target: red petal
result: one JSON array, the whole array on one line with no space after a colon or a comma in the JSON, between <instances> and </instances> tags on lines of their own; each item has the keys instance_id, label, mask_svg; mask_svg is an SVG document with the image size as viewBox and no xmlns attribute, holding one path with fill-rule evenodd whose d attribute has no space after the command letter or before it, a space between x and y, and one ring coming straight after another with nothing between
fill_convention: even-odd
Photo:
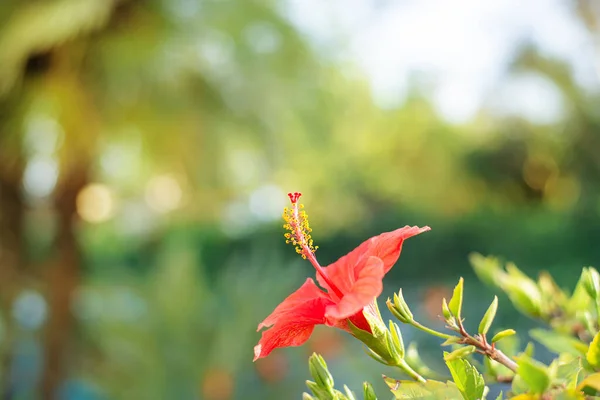
<instances>
[{"instance_id":1,"label":"red petal","mask_svg":"<svg viewBox=\"0 0 600 400\"><path fill-rule=\"evenodd\" d=\"M375 315L379 315L376 304L375 305L376 299L374 298L372 302L368 306L364 307L361 311L353 315L347 319L338 321L334 326L341 329L352 333L352 331L348 325L348 321L351 321L353 325L367 332L371 332L371 328L367 319L365 315L368 313ZM330 322L327 320L326 324Z\"/></svg>"},{"instance_id":2,"label":"red petal","mask_svg":"<svg viewBox=\"0 0 600 400\"><path fill-rule=\"evenodd\" d=\"M264 327L267 327L276 324L279 318L296 309L303 306L307 302L320 298L329 299L328 294L321 290L314 282L311 278L308 278L302 286L279 304L275 309L263 322L258 325L257 332Z\"/></svg>"},{"instance_id":3,"label":"red petal","mask_svg":"<svg viewBox=\"0 0 600 400\"><path fill-rule=\"evenodd\" d=\"M360 263L357 267L357 278L351 287L349 292L345 293L338 303L328 306L325 314L328 324L335 325L337 321L343 320L361 312L366 307L377 297L381 294L383 287L382 281L385 274L383 261L380 258L371 256Z\"/></svg>"},{"instance_id":4,"label":"red petal","mask_svg":"<svg viewBox=\"0 0 600 400\"><path fill-rule=\"evenodd\" d=\"M357 278L358 271L355 270L361 259L373 256L380 258L383 262L384 272L387 273L397 261L401 253L403 241L408 238L430 230L428 226L421 228L414 226L406 226L390 232L386 232L365 241L349 253L328 266L324 268L327 275L343 293L349 292ZM317 279L320 285L325 288L331 293L330 289L326 282L317 274Z\"/></svg>"},{"instance_id":5,"label":"red petal","mask_svg":"<svg viewBox=\"0 0 600 400\"><path fill-rule=\"evenodd\" d=\"M254 349L255 356L254 361L260 358L265 357L272 352L276 348L301 345L306 342L312 333L315 325L325 323L325 309L333 303L331 299L322 297L318 298L309 299L302 303L279 314L273 326L262 333L262 336L258 344Z\"/></svg>"}]
</instances>

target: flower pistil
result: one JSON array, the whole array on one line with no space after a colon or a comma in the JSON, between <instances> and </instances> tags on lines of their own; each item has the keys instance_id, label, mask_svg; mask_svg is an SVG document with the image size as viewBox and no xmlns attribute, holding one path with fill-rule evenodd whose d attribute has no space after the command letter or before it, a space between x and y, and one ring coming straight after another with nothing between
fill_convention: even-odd
<instances>
[{"instance_id":1,"label":"flower pistil","mask_svg":"<svg viewBox=\"0 0 600 400\"><path fill-rule=\"evenodd\" d=\"M317 271L317 272L328 285L335 294L341 298L343 295L341 290L331 281L322 267L318 262L315 255L318 246L314 246L311 234L312 230L309 225L308 218L303 205L298 203L301 193L295 192L293 193L288 193L292 207L290 208L284 207L283 218L286 222L283 227L290 232L285 232L286 243L294 245L297 253L301 255L303 259L308 259Z\"/></svg>"}]
</instances>

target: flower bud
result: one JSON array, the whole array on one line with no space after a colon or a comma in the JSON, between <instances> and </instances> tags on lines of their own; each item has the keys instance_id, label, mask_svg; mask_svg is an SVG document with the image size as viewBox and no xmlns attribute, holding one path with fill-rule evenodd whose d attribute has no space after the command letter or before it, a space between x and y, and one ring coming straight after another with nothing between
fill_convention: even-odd
<instances>
[{"instance_id":1,"label":"flower bud","mask_svg":"<svg viewBox=\"0 0 600 400\"><path fill-rule=\"evenodd\" d=\"M443 298L442 307L442 312L445 320L448 321L452 320L454 319L451 313L446 300L447 299Z\"/></svg>"},{"instance_id":2,"label":"flower bud","mask_svg":"<svg viewBox=\"0 0 600 400\"><path fill-rule=\"evenodd\" d=\"M399 359L403 359L405 354L405 349L401 333L399 327L394 323L390 319L389 324L389 333L388 338L390 338L390 347L393 347L394 353L398 354Z\"/></svg>"},{"instance_id":3,"label":"flower bud","mask_svg":"<svg viewBox=\"0 0 600 400\"><path fill-rule=\"evenodd\" d=\"M329 389L333 388L334 384L333 378L329 372L325 361L319 354L313 353L309 359L309 368L311 375L315 381L318 386L324 389L330 388Z\"/></svg>"},{"instance_id":4,"label":"flower bud","mask_svg":"<svg viewBox=\"0 0 600 400\"><path fill-rule=\"evenodd\" d=\"M404 323L411 323L414 319L413 315L404 299L401 288L398 294L394 293L394 298L393 305L389 298L386 303L391 313L399 320Z\"/></svg>"},{"instance_id":5,"label":"flower bud","mask_svg":"<svg viewBox=\"0 0 600 400\"><path fill-rule=\"evenodd\" d=\"M363 385L363 394L364 400L377 400L377 397L372 386L369 382L364 382Z\"/></svg>"},{"instance_id":6,"label":"flower bud","mask_svg":"<svg viewBox=\"0 0 600 400\"><path fill-rule=\"evenodd\" d=\"M307 386L312 392L316 398L317 399L330 399L334 398L333 395L333 390L330 388L323 388L319 386L316 382L308 381L307 379L306 384ZM310 396L310 398L315 398L312 396Z\"/></svg>"},{"instance_id":7,"label":"flower bud","mask_svg":"<svg viewBox=\"0 0 600 400\"><path fill-rule=\"evenodd\" d=\"M600 275L596 269L592 267L583 268L582 274L580 278L586 291L591 298L595 300L599 298L598 297L600 292Z\"/></svg>"},{"instance_id":8,"label":"flower bud","mask_svg":"<svg viewBox=\"0 0 600 400\"><path fill-rule=\"evenodd\" d=\"M339 396L339 398L342 400L356 400L356 399L353 392L349 389L347 385L345 385L344 384L345 399L344 397L343 393L342 395L338 390Z\"/></svg>"},{"instance_id":9,"label":"flower bud","mask_svg":"<svg viewBox=\"0 0 600 400\"><path fill-rule=\"evenodd\" d=\"M411 322L410 319L408 319L406 315L401 314L395 307L392 303L389 299L385 302L393 316L401 322L407 324Z\"/></svg>"},{"instance_id":10,"label":"flower bud","mask_svg":"<svg viewBox=\"0 0 600 400\"><path fill-rule=\"evenodd\" d=\"M370 305L363 310L363 314L368 323L375 338L383 337L387 329L387 328L383 320L378 307L377 301L373 301Z\"/></svg>"}]
</instances>

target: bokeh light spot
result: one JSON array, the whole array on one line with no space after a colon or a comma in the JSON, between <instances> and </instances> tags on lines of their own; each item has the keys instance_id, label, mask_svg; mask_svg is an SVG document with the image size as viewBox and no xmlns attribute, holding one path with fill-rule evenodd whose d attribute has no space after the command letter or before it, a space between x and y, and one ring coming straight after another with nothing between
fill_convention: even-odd
<instances>
[{"instance_id":1,"label":"bokeh light spot","mask_svg":"<svg viewBox=\"0 0 600 400\"><path fill-rule=\"evenodd\" d=\"M545 199L550 208L556 211L562 211L567 210L574 206L581 196L581 183L576 177L570 176L566 176L556 179L550 180L544 189L545 193Z\"/></svg>"},{"instance_id":2,"label":"bokeh light spot","mask_svg":"<svg viewBox=\"0 0 600 400\"><path fill-rule=\"evenodd\" d=\"M523 178L527 185L536 190L542 190L550 180L554 179L558 174L558 167L553 158L548 156L539 155L537 156L529 157L526 161L523 167Z\"/></svg>"},{"instance_id":3,"label":"bokeh light spot","mask_svg":"<svg viewBox=\"0 0 600 400\"><path fill-rule=\"evenodd\" d=\"M151 179L147 185L145 198L148 205L157 212L164 213L175 210L180 205L182 198L182 190L177 180L172 175L161 175Z\"/></svg>"},{"instance_id":4,"label":"bokeh light spot","mask_svg":"<svg viewBox=\"0 0 600 400\"><path fill-rule=\"evenodd\" d=\"M202 381L202 398L209 400L226 400L232 398L234 384L232 375L227 371L219 369L209 369L206 373Z\"/></svg>"},{"instance_id":5,"label":"bokeh light spot","mask_svg":"<svg viewBox=\"0 0 600 400\"><path fill-rule=\"evenodd\" d=\"M33 197L44 198L50 195L53 191L57 182L59 172L57 163L54 158L46 156L38 156L29 161L24 172L23 181L24 188L27 194Z\"/></svg>"},{"instance_id":6,"label":"bokeh light spot","mask_svg":"<svg viewBox=\"0 0 600 400\"><path fill-rule=\"evenodd\" d=\"M270 24L264 23L255 23L246 28L244 34L249 44L255 52L265 54L275 52L280 46L281 42L281 38L279 34Z\"/></svg>"},{"instance_id":7,"label":"bokeh light spot","mask_svg":"<svg viewBox=\"0 0 600 400\"><path fill-rule=\"evenodd\" d=\"M80 217L87 222L96 223L107 221L115 214L115 201L113 193L106 185L97 183L92 183L83 188L79 193L76 200L77 211Z\"/></svg>"},{"instance_id":8,"label":"bokeh light spot","mask_svg":"<svg viewBox=\"0 0 600 400\"><path fill-rule=\"evenodd\" d=\"M255 190L250 196L249 203L249 209L260 221L272 221L277 220L280 218L282 210L286 204L284 192L278 187L274 185L264 185Z\"/></svg>"},{"instance_id":9,"label":"bokeh light spot","mask_svg":"<svg viewBox=\"0 0 600 400\"><path fill-rule=\"evenodd\" d=\"M31 154L52 155L60 146L64 138L64 132L60 124L53 118L43 115L36 115L29 117L26 121L24 143L25 147Z\"/></svg>"},{"instance_id":10,"label":"bokeh light spot","mask_svg":"<svg viewBox=\"0 0 600 400\"><path fill-rule=\"evenodd\" d=\"M269 357L258 360L254 364L258 374L264 381L272 384L283 380L289 371L289 361L285 354L281 352L276 352L269 355Z\"/></svg>"},{"instance_id":11,"label":"bokeh light spot","mask_svg":"<svg viewBox=\"0 0 600 400\"><path fill-rule=\"evenodd\" d=\"M32 330L38 329L45 321L47 316L47 304L42 295L35 291L31 290L23 290L15 300L13 305L12 312L14 318L21 327Z\"/></svg>"}]
</instances>

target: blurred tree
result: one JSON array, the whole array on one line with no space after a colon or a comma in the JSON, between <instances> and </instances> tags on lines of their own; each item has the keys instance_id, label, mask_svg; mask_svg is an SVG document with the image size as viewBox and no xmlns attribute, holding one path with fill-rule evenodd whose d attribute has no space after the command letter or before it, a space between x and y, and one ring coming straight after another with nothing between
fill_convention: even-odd
<instances>
[{"instance_id":1,"label":"blurred tree","mask_svg":"<svg viewBox=\"0 0 600 400\"><path fill-rule=\"evenodd\" d=\"M139 193L148 178L162 172L174 173L182 183L189 182L203 191L189 194L195 199L185 212L202 219L219 213L218 204L235 189L223 175L228 166L221 164L221 155L230 151L234 140L242 140L259 152L253 162L279 154L273 140L278 128L271 126L268 116L290 96L308 96L315 88L304 89L303 78L318 74L319 67L298 33L271 5L258 2L213 3L209 2L58 0L50 2L7 2L2 4L0 39L0 111L5 115L0 126L1 182L0 214L3 219L1 236L2 256L3 310L9 310L15 296L24 286L24 277L45 282L50 318L46 327L45 367L42 388L43 398L53 398L68 366L64 362L73 326L70 302L81 280L82 254L76 232L79 226L78 197L87 184L101 178L122 191ZM25 145L36 121L41 119L52 122L59 145L50 154L50 168L56 162L58 179L37 201L28 190L23 174L36 161ZM28 204L38 209L49 199L56 221L51 258L33 272L23 254L23 241L33 233L23 231ZM115 174L110 175L102 158L111 148L118 147L134 139L142 146L136 160L137 173L129 175L118 166ZM34 133L34 141L48 133L42 130ZM53 178L46 174L44 178L46 186ZM5 390L10 393L12 384L8 381ZM131 131L144 133L139 138Z\"/></svg>"},{"instance_id":2,"label":"blurred tree","mask_svg":"<svg viewBox=\"0 0 600 400\"><path fill-rule=\"evenodd\" d=\"M88 180L97 130L93 121L95 112L80 74L84 71L85 44L75 39L80 35L98 29L105 24L116 2L96 2L56 1L58 2L12 3L13 8L6 13L8 17L0 36L0 58L3 68L0 77L0 93L3 106L13 111L2 126L1 147L6 165L0 166L2 173L2 194L1 215L9 220L4 227L9 240L2 240L0 244L17 255L3 264L4 275L11 274L1 293L6 295L2 305L4 310L10 310L15 295L23 286L22 279L31 275L24 270L26 261L22 258L25 202L22 189L24 168L27 162L22 145L27 123L31 121L40 103L45 103L42 111L50 114L62 128L65 135L60 155L60 177L54 192L54 203L58 222L53 259L44 270L50 317L46 330L45 372L42 387L43 398L53 398L64 372L63 356L70 339L68 334L72 325L69 302L79 282L81 256L74 229L76 214L76 196ZM4 389L7 395L13 391L13 382L5 381ZM8 351L13 347L15 338L9 334ZM9 377L10 361L4 370L3 377ZM9 325L9 333L14 331Z\"/></svg>"}]
</instances>

